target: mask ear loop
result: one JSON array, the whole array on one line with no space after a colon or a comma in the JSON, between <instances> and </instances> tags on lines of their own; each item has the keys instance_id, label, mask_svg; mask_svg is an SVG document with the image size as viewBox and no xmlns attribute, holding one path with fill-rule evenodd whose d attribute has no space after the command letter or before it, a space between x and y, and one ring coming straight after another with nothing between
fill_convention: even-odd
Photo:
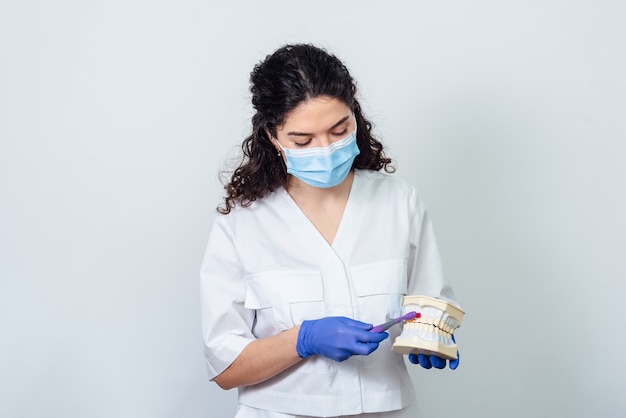
<instances>
[{"instance_id":1,"label":"mask ear loop","mask_svg":"<svg viewBox=\"0 0 626 418\"><path fill-rule=\"evenodd\" d=\"M282 167L286 170L286 162L284 157L283 159L283 154L281 151L282 147L276 138L269 137L271 138L270 141L276 146L276 155L281 163Z\"/></svg>"},{"instance_id":2,"label":"mask ear loop","mask_svg":"<svg viewBox=\"0 0 626 418\"><path fill-rule=\"evenodd\" d=\"M274 138L270 137L270 141L276 146L277 144L277 154L276 154L279 158L280 156L282 161L283 160L281 151L282 147L276 138ZM268 134L269 136L269 131Z\"/></svg>"}]
</instances>

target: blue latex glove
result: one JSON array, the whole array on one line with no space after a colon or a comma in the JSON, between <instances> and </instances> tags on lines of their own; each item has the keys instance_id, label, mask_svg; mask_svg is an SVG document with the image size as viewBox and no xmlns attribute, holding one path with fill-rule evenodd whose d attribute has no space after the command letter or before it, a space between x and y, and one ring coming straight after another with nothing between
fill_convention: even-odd
<instances>
[{"instance_id":1,"label":"blue latex glove","mask_svg":"<svg viewBox=\"0 0 626 418\"><path fill-rule=\"evenodd\" d=\"M409 361L414 364L420 364L423 368L428 369L434 367L440 369L445 368L446 364L446 360L438 356L432 355L419 354L417 355L413 354L409 354ZM458 367L460 359L460 355L457 349L457 359L453 360L450 360L449 365L450 369L454 370ZM452 340L456 343L454 336L452 334Z\"/></svg>"},{"instance_id":2,"label":"blue latex glove","mask_svg":"<svg viewBox=\"0 0 626 418\"><path fill-rule=\"evenodd\" d=\"M372 325L344 317L326 317L317 320L303 321L299 331L296 348L299 356L305 358L317 354L339 362L343 361L354 355L367 355L376 350L381 342L389 336L386 332L368 332Z\"/></svg>"}]
</instances>

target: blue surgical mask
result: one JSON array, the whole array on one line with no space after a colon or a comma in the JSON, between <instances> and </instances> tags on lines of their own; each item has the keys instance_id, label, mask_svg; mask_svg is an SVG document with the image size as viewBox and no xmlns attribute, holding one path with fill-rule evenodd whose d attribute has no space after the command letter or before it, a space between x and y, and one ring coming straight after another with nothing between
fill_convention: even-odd
<instances>
[{"instance_id":1,"label":"blue surgical mask","mask_svg":"<svg viewBox=\"0 0 626 418\"><path fill-rule=\"evenodd\" d=\"M347 176L352 166L354 159L360 153L356 141L356 128L353 132L343 139L333 143L326 147L321 147L301 149L290 149L281 147L285 155L286 160L287 172L304 182L312 186L322 188L328 188L336 186L342 182Z\"/></svg>"}]
</instances>

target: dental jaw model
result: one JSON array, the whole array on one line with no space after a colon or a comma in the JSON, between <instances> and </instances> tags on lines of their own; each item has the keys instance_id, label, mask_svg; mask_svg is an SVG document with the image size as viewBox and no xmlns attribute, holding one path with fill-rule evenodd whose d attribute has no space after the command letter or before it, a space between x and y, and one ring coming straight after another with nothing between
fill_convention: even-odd
<instances>
[{"instance_id":1,"label":"dental jaw model","mask_svg":"<svg viewBox=\"0 0 626 418\"><path fill-rule=\"evenodd\" d=\"M447 359L457 359L457 345L452 339L453 333L461 324L465 312L458 307L444 300L421 295L410 295L403 298L403 313L414 311L420 314L417 318L405 321L401 335L397 337L392 347L393 351L403 354L418 354L435 355Z\"/></svg>"}]
</instances>

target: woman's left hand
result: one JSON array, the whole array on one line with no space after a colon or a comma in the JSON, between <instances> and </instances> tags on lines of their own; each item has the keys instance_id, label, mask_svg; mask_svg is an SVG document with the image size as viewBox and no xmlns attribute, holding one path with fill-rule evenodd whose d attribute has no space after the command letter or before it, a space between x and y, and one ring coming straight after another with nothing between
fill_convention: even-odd
<instances>
[{"instance_id":1,"label":"woman's left hand","mask_svg":"<svg viewBox=\"0 0 626 418\"><path fill-rule=\"evenodd\" d=\"M417 354L409 354L408 358L411 363L421 365L423 368L428 369L434 367L438 369L442 369L446 367L446 360L438 356L433 355ZM449 365L450 369L454 370L458 367L460 359L460 355L457 349L457 358L449 361ZM452 340L455 342L454 336L452 336Z\"/></svg>"}]
</instances>

